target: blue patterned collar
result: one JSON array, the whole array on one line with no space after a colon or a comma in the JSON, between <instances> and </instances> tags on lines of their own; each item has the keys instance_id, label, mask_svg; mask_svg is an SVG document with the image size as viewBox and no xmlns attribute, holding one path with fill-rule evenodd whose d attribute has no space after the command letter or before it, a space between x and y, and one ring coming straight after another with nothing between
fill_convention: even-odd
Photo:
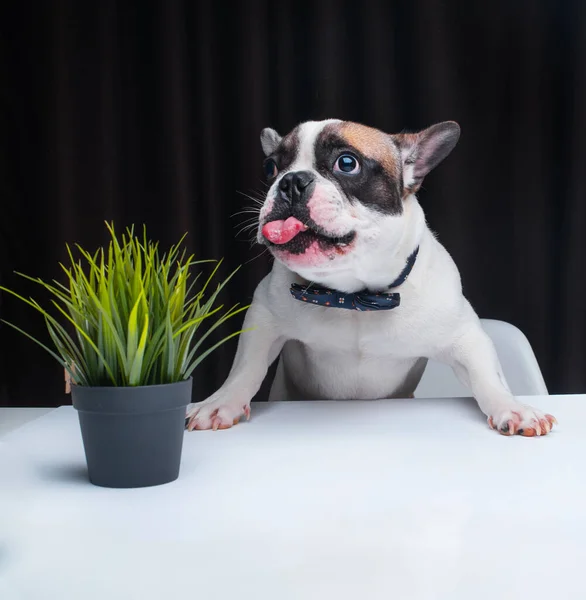
<instances>
[{"instance_id":1,"label":"blue patterned collar","mask_svg":"<svg viewBox=\"0 0 586 600\"><path fill-rule=\"evenodd\" d=\"M345 293L325 288L316 288L312 286L303 286L299 284L293 283L290 289L291 295L297 300L321 306L361 311L392 310L400 305L400 293L379 292L375 293L368 290L352 293ZM409 257L405 267L396 280L391 283L389 289L398 287L404 283L412 270L419 251L419 246Z\"/></svg>"}]
</instances>

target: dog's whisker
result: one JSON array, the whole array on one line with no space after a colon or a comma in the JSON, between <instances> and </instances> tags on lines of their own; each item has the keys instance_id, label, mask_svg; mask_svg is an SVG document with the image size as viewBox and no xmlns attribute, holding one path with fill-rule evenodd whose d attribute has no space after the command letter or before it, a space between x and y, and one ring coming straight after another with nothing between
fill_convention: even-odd
<instances>
[{"instance_id":1,"label":"dog's whisker","mask_svg":"<svg viewBox=\"0 0 586 600\"><path fill-rule=\"evenodd\" d=\"M252 195L261 193L258 190L249 188L248 193L252 194L254 194ZM259 180L260 182L267 190L271 186L261 180Z\"/></svg>"},{"instance_id":2,"label":"dog's whisker","mask_svg":"<svg viewBox=\"0 0 586 600\"><path fill-rule=\"evenodd\" d=\"M248 220L234 225L234 229L252 229L253 227L257 227L258 223L258 222L257 218L253 220Z\"/></svg>"},{"instance_id":3,"label":"dog's whisker","mask_svg":"<svg viewBox=\"0 0 586 600\"><path fill-rule=\"evenodd\" d=\"M246 213L253 213L257 214L262 210L258 207L248 206L247 207L243 207L240 211L238 211L232 215L236 215Z\"/></svg>"},{"instance_id":4,"label":"dog's whisker","mask_svg":"<svg viewBox=\"0 0 586 600\"><path fill-rule=\"evenodd\" d=\"M249 207L230 215L230 218L234 218L237 216L245 214L251 214L256 215L260 214L260 209L255 208L253 207Z\"/></svg>"},{"instance_id":5,"label":"dog's whisker","mask_svg":"<svg viewBox=\"0 0 586 600\"><path fill-rule=\"evenodd\" d=\"M248 194L242 193L240 194L244 196L244 197L251 200L256 204L263 204L266 198L267 197L261 196L256 196Z\"/></svg>"},{"instance_id":6,"label":"dog's whisker","mask_svg":"<svg viewBox=\"0 0 586 600\"><path fill-rule=\"evenodd\" d=\"M252 203L253 204L247 208L254 208L260 210L264 204L264 200L258 200L253 198L247 197Z\"/></svg>"},{"instance_id":7,"label":"dog's whisker","mask_svg":"<svg viewBox=\"0 0 586 600\"><path fill-rule=\"evenodd\" d=\"M243 226L251 223L256 225L258 222L258 218L254 217L246 219L245 220L234 226L238 227L239 226Z\"/></svg>"},{"instance_id":8,"label":"dog's whisker","mask_svg":"<svg viewBox=\"0 0 586 600\"><path fill-rule=\"evenodd\" d=\"M257 218L250 218L234 225L235 228L251 226L256 226L259 222Z\"/></svg>"},{"instance_id":9,"label":"dog's whisker","mask_svg":"<svg viewBox=\"0 0 586 600\"><path fill-rule=\"evenodd\" d=\"M237 192L238 193L242 195L249 196L252 194L256 194L259 193L255 190L249 189L248 192L245 192L241 190L236 190Z\"/></svg>"},{"instance_id":10,"label":"dog's whisker","mask_svg":"<svg viewBox=\"0 0 586 600\"><path fill-rule=\"evenodd\" d=\"M253 222L256 223L260 222L259 221L258 215L256 215L252 217L249 217L241 221L240 223L236 224L236 226L242 225Z\"/></svg>"},{"instance_id":11,"label":"dog's whisker","mask_svg":"<svg viewBox=\"0 0 586 600\"><path fill-rule=\"evenodd\" d=\"M264 205L265 198L261 197L262 196L257 197L238 190L237 189L237 193L247 198L253 202L258 206L262 206L263 203Z\"/></svg>"},{"instance_id":12,"label":"dog's whisker","mask_svg":"<svg viewBox=\"0 0 586 600\"><path fill-rule=\"evenodd\" d=\"M252 223L241 228L236 232L236 237L237 237L243 233L248 231L251 230L256 229L256 223Z\"/></svg>"},{"instance_id":13,"label":"dog's whisker","mask_svg":"<svg viewBox=\"0 0 586 600\"><path fill-rule=\"evenodd\" d=\"M265 254L268 250L268 248L265 248L261 253L247 261L248 262L244 263L246 265L255 260L256 260Z\"/></svg>"}]
</instances>

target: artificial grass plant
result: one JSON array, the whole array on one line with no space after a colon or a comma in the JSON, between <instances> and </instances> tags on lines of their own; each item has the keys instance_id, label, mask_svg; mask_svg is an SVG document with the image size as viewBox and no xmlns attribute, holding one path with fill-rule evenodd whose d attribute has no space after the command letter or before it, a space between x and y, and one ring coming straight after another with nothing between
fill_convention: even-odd
<instances>
[{"instance_id":1,"label":"artificial grass plant","mask_svg":"<svg viewBox=\"0 0 586 600\"><path fill-rule=\"evenodd\" d=\"M50 293L53 315L32 298L28 299L9 289L0 287L38 311L44 318L54 350L14 324L6 323L39 345L60 363L70 376L72 383L84 386L140 386L173 383L189 378L196 367L221 344L241 333L237 331L204 349L204 342L215 329L247 308L236 305L224 311L222 305L216 306L217 296L232 277L236 270L208 293L208 289L216 275L222 261L196 260L181 249L183 238L162 255L157 243L148 240L145 228L140 238L131 227L120 238L115 232L113 224L106 223L111 238L106 249L100 248L93 255L76 244L77 259L68 245L69 266L60 265L66 276L65 284L55 281L50 283L18 273L23 277L38 284ZM193 278L191 270L202 263L215 263L211 273L199 289L197 285L201 272ZM196 337L204 321L211 324Z\"/></svg>"}]
</instances>

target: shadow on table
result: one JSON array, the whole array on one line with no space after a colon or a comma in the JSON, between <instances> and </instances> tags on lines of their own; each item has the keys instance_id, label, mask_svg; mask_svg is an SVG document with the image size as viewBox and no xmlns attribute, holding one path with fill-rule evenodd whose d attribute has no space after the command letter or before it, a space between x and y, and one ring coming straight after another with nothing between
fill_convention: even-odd
<instances>
[{"instance_id":1,"label":"shadow on table","mask_svg":"<svg viewBox=\"0 0 586 600\"><path fill-rule=\"evenodd\" d=\"M39 467L38 470L39 476L44 480L48 482L59 483L78 483L89 484L88 472L86 464L77 463L72 464L46 464Z\"/></svg>"},{"instance_id":2,"label":"shadow on table","mask_svg":"<svg viewBox=\"0 0 586 600\"><path fill-rule=\"evenodd\" d=\"M278 402L255 402L252 406L252 413L253 417L261 416L269 412L275 408Z\"/></svg>"},{"instance_id":3,"label":"shadow on table","mask_svg":"<svg viewBox=\"0 0 586 600\"><path fill-rule=\"evenodd\" d=\"M470 419L486 425L487 423L487 418L481 411L476 400L471 397L460 397L462 398L448 399L444 398L434 399L422 399L439 405L444 405L446 413L455 408L456 406L460 412L470 417Z\"/></svg>"},{"instance_id":4,"label":"shadow on table","mask_svg":"<svg viewBox=\"0 0 586 600\"><path fill-rule=\"evenodd\" d=\"M425 411L431 408L443 410L448 414L457 410L460 415L464 414L472 420L481 423L486 424L486 416L481 412L475 399L470 397L461 397L459 398L404 398L387 400L383 399L379 400L358 400L350 401L355 405L356 402L364 404L363 410L367 411L378 402L385 402L396 403L400 405L406 404L417 410ZM278 407L281 402L276 401L274 402L259 402L253 404L252 411L253 418L267 414ZM343 408L344 401L331 401L336 404L336 408ZM328 401L319 401L327 403Z\"/></svg>"}]
</instances>

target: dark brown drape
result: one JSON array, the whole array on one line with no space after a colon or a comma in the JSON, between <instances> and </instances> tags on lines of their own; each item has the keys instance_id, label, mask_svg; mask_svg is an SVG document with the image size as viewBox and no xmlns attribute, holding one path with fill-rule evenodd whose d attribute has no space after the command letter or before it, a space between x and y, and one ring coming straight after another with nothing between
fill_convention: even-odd
<instances>
[{"instance_id":1,"label":"dark brown drape","mask_svg":"<svg viewBox=\"0 0 586 600\"><path fill-rule=\"evenodd\" d=\"M448 118L461 122L462 140L449 160L428 177L420 197L430 223L460 267L467 295L481 316L504 319L522 328L532 343L552 393L584 392L586 388L586 205L586 186L582 172L586 159L586 10L583 2L514 0L485 3L466 0L356 1L253 0L233 3L186 0L102 0L98 2L56 1L11 3L0 17L0 276L3 283L32 292L11 274L16 270L46 278L56 277L66 242L79 242L91 248L104 241L104 219L113 219L118 226L147 223L150 234L167 245L189 230L189 247L201 257L225 257L227 268L244 265L223 301L248 302L257 283L269 268L269 259L235 232L245 216L230 217L251 203L242 194L261 192L259 132L267 124L285 132L302 120L335 117L356 120L389 131L420 128ZM1 405L52 405L64 403L61 369L33 345L4 327L0 328ZM198 400L218 386L228 372L235 344L221 349L198 373L196 393ZM0 307L2 316L40 334L44 328L35 315L5 296Z\"/></svg>"}]
</instances>

